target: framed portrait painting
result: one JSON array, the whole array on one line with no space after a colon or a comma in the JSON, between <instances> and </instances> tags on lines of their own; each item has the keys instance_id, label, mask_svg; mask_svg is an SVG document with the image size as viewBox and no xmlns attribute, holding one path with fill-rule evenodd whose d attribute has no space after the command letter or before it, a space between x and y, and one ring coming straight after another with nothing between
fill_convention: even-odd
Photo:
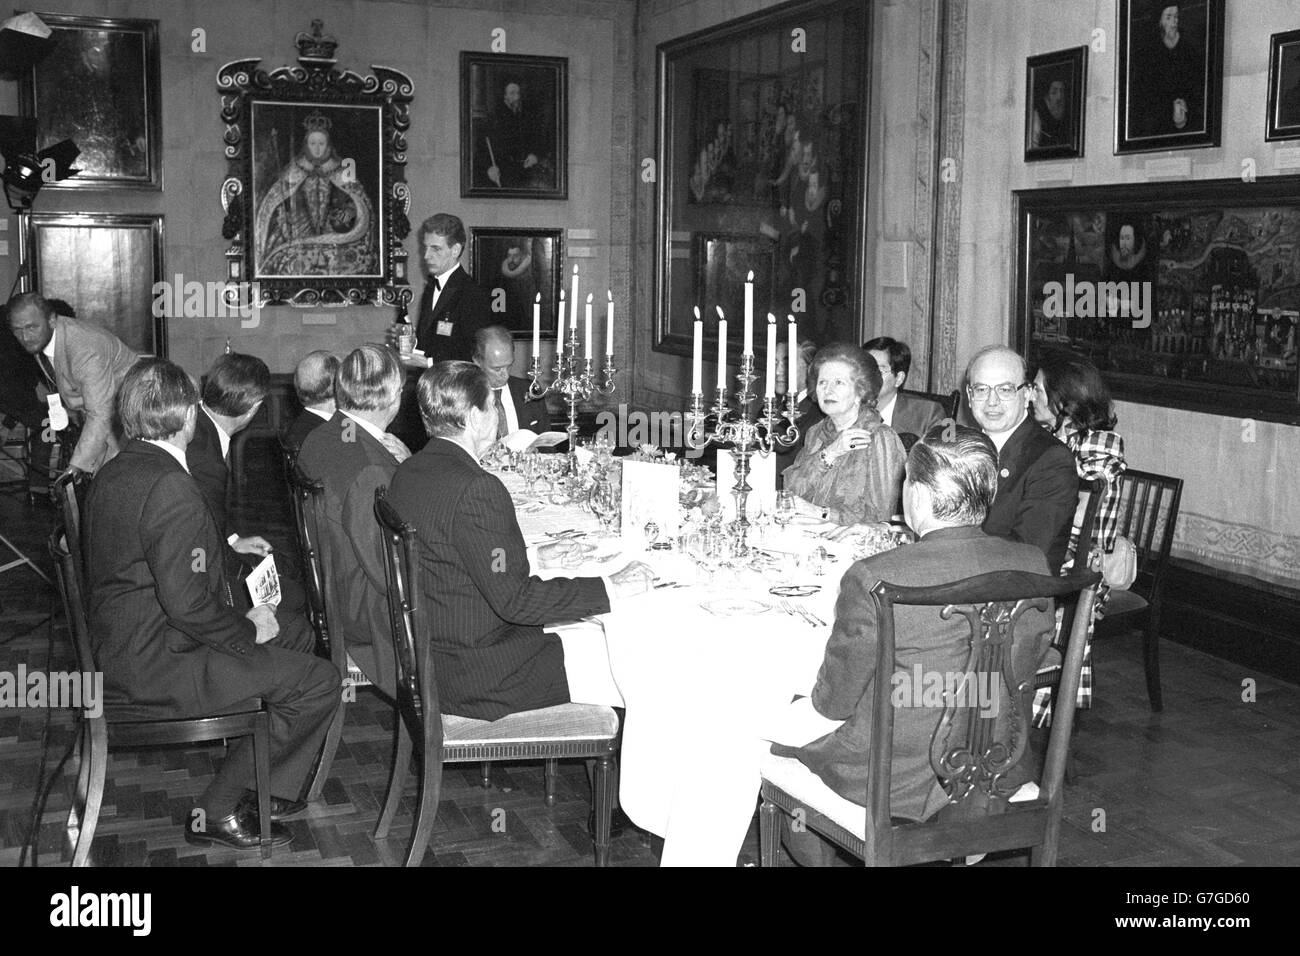
<instances>
[{"instance_id":1,"label":"framed portrait painting","mask_svg":"<svg viewBox=\"0 0 1300 956\"><path fill-rule=\"evenodd\" d=\"M334 68L334 39L323 35L321 22L314 21L312 34L297 35L300 68L259 69L257 59L228 62L218 73L229 172L220 192L225 215L222 234L233 243L227 250L227 284L250 287L238 299L260 305L273 301L299 306L409 303L411 296L401 240L409 233L410 194L404 175L406 140L413 87L407 75L379 66L372 77Z\"/></svg>"},{"instance_id":2,"label":"framed portrait painting","mask_svg":"<svg viewBox=\"0 0 1300 956\"><path fill-rule=\"evenodd\" d=\"M705 316L705 339L716 340L718 307L730 321L739 318L739 288L752 262L756 280L754 309L757 314L795 315L800 336L819 342L860 341L867 124L868 40L872 5L853 0L805 0L780 6L658 46L657 105L658 138L654 349L689 355L695 307Z\"/></svg>"},{"instance_id":3,"label":"framed portrait painting","mask_svg":"<svg viewBox=\"0 0 1300 956\"><path fill-rule=\"evenodd\" d=\"M1026 126L1024 156L1025 162L1080 157L1084 156L1084 143L1087 61L1087 46L1073 48L1027 58L1026 77Z\"/></svg>"},{"instance_id":4,"label":"framed portrait painting","mask_svg":"<svg viewBox=\"0 0 1300 956\"><path fill-rule=\"evenodd\" d=\"M462 52L460 56L461 85L460 104L461 191L462 197L564 199L568 197L567 130L567 58Z\"/></svg>"},{"instance_id":5,"label":"framed portrait painting","mask_svg":"<svg viewBox=\"0 0 1300 956\"><path fill-rule=\"evenodd\" d=\"M1266 141L1300 139L1300 29L1288 32L1275 34L1270 38L1270 55Z\"/></svg>"},{"instance_id":6,"label":"framed portrait painting","mask_svg":"<svg viewBox=\"0 0 1300 956\"><path fill-rule=\"evenodd\" d=\"M490 306L495 320L508 327L515 337L531 336L533 325L533 308L540 294L541 338L556 338L559 318L558 308L563 258L563 231L559 229L520 229L476 227L471 230L471 260L473 279L488 293Z\"/></svg>"},{"instance_id":7,"label":"framed portrait painting","mask_svg":"<svg viewBox=\"0 0 1300 956\"><path fill-rule=\"evenodd\" d=\"M1066 349L1085 355L1100 369L1118 399L1300 425L1300 373L1296 356L1300 337L1300 176L1275 176L1244 184L1238 179L1016 191L1012 196L1017 245L1013 326L1015 345L1032 361L1046 349Z\"/></svg>"},{"instance_id":8,"label":"framed portrait painting","mask_svg":"<svg viewBox=\"0 0 1300 956\"><path fill-rule=\"evenodd\" d=\"M22 113L37 120L37 150L69 138L81 149L75 165L81 172L46 188L162 188L160 76L157 20L93 18L41 13L39 17L51 30L57 46L22 80Z\"/></svg>"},{"instance_id":9,"label":"framed portrait painting","mask_svg":"<svg viewBox=\"0 0 1300 956\"><path fill-rule=\"evenodd\" d=\"M19 234L24 258L31 263L33 286L48 298L64 300L72 306L78 316L104 326L138 353L167 356L166 310L157 306L153 286L164 279L162 215L25 213Z\"/></svg>"},{"instance_id":10,"label":"framed portrait painting","mask_svg":"<svg viewBox=\"0 0 1300 956\"><path fill-rule=\"evenodd\" d=\"M1118 0L1118 29L1115 154L1122 154L1188 148L1213 147L1220 145L1224 35L1224 0L1195 0L1175 4L1162 0Z\"/></svg>"}]
</instances>

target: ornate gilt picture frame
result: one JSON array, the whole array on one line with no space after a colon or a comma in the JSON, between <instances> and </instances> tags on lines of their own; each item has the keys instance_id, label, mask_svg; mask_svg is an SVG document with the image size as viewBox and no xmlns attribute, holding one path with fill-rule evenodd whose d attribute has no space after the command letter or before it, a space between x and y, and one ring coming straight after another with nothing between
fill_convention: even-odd
<instances>
[{"instance_id":1,"label":"ornate gilt picture frame","mask_svg":"<svg viewBox=\"0 0 1300 956\"><path fill-rule=\"evenodd\" d=\"M227 251L227 283L241 286L241 298L254 304L285 303L295 306L408 305L411 299L403 240L409 233L409 192L404 173L413 84L409 76L387 67L373 66L371 76L335 68L335 39L323 35L319 19L310 33L298 33L299 65L266 71L257 58L232 61L217 71L228 173L220 191L224 212L223 236L233 242Z\"/></svg>"}]
</instances>

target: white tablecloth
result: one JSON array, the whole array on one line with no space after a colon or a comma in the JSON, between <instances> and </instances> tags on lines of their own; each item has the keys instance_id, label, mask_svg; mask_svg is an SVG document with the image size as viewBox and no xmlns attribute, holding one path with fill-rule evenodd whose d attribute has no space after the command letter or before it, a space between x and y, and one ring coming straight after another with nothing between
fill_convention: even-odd
<instances>
[{"instance_id":1,"label":"white tablecloth","mask_svg":"<svg viewBox=\"0 0 1300 956\"><path fill-rule=\"evenodd\" d=\"M820 593L806 598L786 598L793 605L802 605L826 624L817 627L781 609L781 599L767 593L774 582L750 570L719 573L711 587L688 558L675 552L621 552L618 559L570 569L540 569L532 547L533 572L545 577L609 574L635 558L653 566L661 579L690 585L683 588L662 588L617 603L612 613L578 625L549 628L560 633L572 698L576 701L626 706L619 789L621 806L635 824L666 839L661 864L734 866L754 812L759 788L759 763L793 696L810 694L824 654L840 578L850 563L848 556L829 562L820 578L801 570L795 583L819 583ZM529 545L548 540L545 531L594 529L599 524L578 506L547 506L539 511L523 504L517 517ZM761 601L754 612L719 616L701 605L731 601ZM582 538L598 546L593 558L621 551L618 539ZM506 475L507 487L522 500L518 478ZM799 532L788 528L789 547L798 547Z\"/></svg>"}]
</instances>

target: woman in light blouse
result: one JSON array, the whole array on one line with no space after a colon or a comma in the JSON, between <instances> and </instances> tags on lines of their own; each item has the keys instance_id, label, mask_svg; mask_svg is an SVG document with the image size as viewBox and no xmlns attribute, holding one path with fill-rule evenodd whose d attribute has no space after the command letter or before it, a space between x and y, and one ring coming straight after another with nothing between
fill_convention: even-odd
<instances>
[{"instance_id":1,"label":"woman in light blouse","mask_svg":"<svg viewBox=\"0 0 1300 956\"><path fill-rule=\"evenodd\" d=\"M814 357L810 374L819 406L827 417L810 428L795 462L784 472L784 488L795 495L799 513L844 525L890 521L899 498L906 454L898 435L882 421L874 407L882 382L876 363L857 346L841 344L824 347Z\"/></svg>"}]
</instances>

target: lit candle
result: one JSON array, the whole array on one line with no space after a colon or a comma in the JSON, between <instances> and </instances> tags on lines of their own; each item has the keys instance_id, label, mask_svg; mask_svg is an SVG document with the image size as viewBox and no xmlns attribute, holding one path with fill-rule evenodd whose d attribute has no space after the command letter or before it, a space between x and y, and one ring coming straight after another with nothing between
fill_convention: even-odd
<instances>
[{"instance_id":1,"label":"lit candle","mask_svg":"<svg viewBox=\"0 0 1300 956\"><path fill-rule=\"evenodd\" d=\"M562 351L564 346L564 335L565 305L566 301L565 296L565 290L561 288L558 308L557 329L557 351Z\"/></svg>"},{"instance_id":2,"label":"lit candle","mask_svg":"<svg viewBox=\"0 0 1300 956\"><path fill-rule=\"evenodd\" d=\"M744 287L744 320L743 355L753 355L753 282L754 276L753 272L749 270Z\"/></svg>"},{"instance_id":3,"label":"lit candle","mask_svg":"<svg viewBox=\"0 0 1300 956\"><path fill-rule=\"evenodd\" d=\"M586 299L585 316L585 334L584 357L586 360L590 360L592 355L592 314L593 294L589 293Z\"/></svg>"},{"instance_id":4,"label":"lit candle","mask_svg":"<svg viewBox=\"0 0 1300 956\"><path fill-rule=\"evenodd\" d=\"M607 314L606 343L606 355L612 357L614 351L613 346L614 310L612 295L612 291L607 290Z\"/></svg>"},{"instance_id":5,"label":"lit candle","mask_svg":"<svg viewBox=\"0 0 1300 956\"><path fill-rule=\"evenodd\" d=\"M797 396L803 384L796 380L798 364L797 337L797 328L794 315L789 313L788 318L788 380L787 391L790 396Z\"/></svg>"},{"instance_id":6,"label":"lit candle","mask_svg":"<svg viewBox=\"0 0 1300 956\"><path fill-rule=\"evenodd\" d=\"M570 322L570 328L576 330L579 295L578 291L579 287L578 270L577 263L573 268L572 290L570 300L571 315Z\"/></svg>"},{"instance_id":7,"label":"lit candle","mask_svg":"<svg viewBox=\"0 0 1300 956\"><path fill-rule=\"evenodd\" d=\"M699 395L702 391L703 326L702 318L698 306L694 308L694 342L693 349L692 394Z\"/></svg>"},{"instance_id":8,"label":"lit candle","mask_svg":"<svg viewBox=\"0 0 1300 956\"><path fill-rule=\"evenodd\" d=\"M777 336L776 331L776 321L774 315L768 313L766 371L766 384L765 397L770 398L774 397L775 393L776 347Z\"/></svg>"},{"instance_id":9,"label":"lit candle","mask_svg":"<svg viewBox=\"0 0 1300 956\"><path fill-rule=\"evenodd\" d=\"M537 293L535 299L533 314L533 355L535 358L539 357L540 351L540 312L541 294Z\"/></svg>"},{"instance_id":10,"label":"lit candle","mask_svg":"<svg viewBox=\"0 0 1300 956\"><path fill-rule=\"evenodd\" d=\"M726 384L726 343L727 321L721 308L716 306L719 317L718 338L718 365L717 386L718 390L725 390Z\"/></svg>"}]
</instances>

